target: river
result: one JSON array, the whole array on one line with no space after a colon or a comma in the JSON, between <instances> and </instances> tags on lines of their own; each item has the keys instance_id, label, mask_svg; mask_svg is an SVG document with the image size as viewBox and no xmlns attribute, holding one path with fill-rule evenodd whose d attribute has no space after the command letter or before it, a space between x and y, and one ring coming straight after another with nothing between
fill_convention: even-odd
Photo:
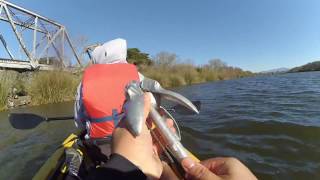
<instances>
[{"instance_id":1,"label":"river","mask_svg":"<svg viewBox=\"0 0 320 180\"><path fill-rule=\"evenodd\" d=\"M201 84L179 88L175 90L194 100L201 100L202 106L200 114L195 116L191 115L179 115L175 116L181 127L183 144L201 159L220 156L233 156L238 158L243 162L256 174L259 179L320 179L320 72L308 72L255 77ZM7 118L8 112L0 112L0 179L29 179L69 133L75 131L74 123L69 121L45 123L32 130L16 130L10 127ZM73 110L72 103L62 103L41 106L20 108L13 111L22 112L33 112L48 116L71 115Z\"/></svg>"}]
</instances>

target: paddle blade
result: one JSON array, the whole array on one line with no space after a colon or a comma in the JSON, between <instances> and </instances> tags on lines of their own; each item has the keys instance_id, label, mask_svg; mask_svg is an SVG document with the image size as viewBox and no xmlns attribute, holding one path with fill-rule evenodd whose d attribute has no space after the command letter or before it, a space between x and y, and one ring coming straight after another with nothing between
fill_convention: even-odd
<instances>
[{"instance_id":1,"label":"paddle blade","mask_svg":"<svg viewBox=\"0 0 320 180\"><path fill-rule=\"evenodd\" d=\"M35 114L27 113L12 113L10 114L9 115L9 120L11 125L16 129L30 129L34 128L40 124L42 122L47 120L43 117Z\"/></svg>"},{"instance_id":2,"label":"paddle blade","mask_svg":"<svg viewBox=\"0 0 320 180\"><path fill-rule=\"evenodd\" d=\"M174 112L185 115L192 115L197 114L193 112L189 109L182 105L179 104L175 106L172 109ZM201 101L192 101L193 105L196 107L199 112L200 112L201 106Z\"/></svg>"}]
</instances>

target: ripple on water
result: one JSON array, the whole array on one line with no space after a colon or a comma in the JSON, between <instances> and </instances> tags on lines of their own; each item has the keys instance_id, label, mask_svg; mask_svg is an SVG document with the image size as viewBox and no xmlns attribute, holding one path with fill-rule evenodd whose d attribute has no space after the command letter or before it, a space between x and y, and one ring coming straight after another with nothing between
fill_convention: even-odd
<instances>
[{"instance_id":1,"label":"ripple on water","mask_svg":"<svg viewBox=\"0 0 320 180\"><path fill-rule=\"evenodd\" d=\"M203 84L197 85L196 89L201 91L196 97L190 96L194 99L202 99L202 108L201 113L197 117L177 116L183 126L184 144L190 144L188 147L200 157L205 158L220 156L236 156L244 162L262 179L320 179L320 107L320 72L314 72L310 73L297 73L263 77L255 77L217 83ZM187 97L191 90L187 87L181 90Z\"/></svg>"}]
</instances>

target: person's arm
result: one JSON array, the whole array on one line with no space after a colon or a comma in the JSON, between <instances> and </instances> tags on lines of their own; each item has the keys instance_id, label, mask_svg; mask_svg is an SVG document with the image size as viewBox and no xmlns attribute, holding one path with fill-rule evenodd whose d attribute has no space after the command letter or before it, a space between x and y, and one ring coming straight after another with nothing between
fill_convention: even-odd
<instances>
[{"instance_id":1,"label":"person's arm","mask_svg":"<svg viewBox=\"0 0 320 180\"><path fill-rule=\"evenodd\" d=\"M112 154L109 161L105 164L98 168L92 171L86 179L91 180L96 180L115 179L120 180L124 179L141 180L146 180L147 176L136 166L134 164L124 157L118 154Z\"/></svg>"},{"instance_id":2,"label":"person's arm","mask_svg":"<svg viewBox=\"0 0 320 180\"><path fill-rule=\"evenodd\" d=\"M75 123L76 127L82 130L86 129L85 128L85 123L84 108L82 100L82 83L80 83L77 88L77 91L75 99L74 107L74 111Z\"/></svg>"}]
</instances>

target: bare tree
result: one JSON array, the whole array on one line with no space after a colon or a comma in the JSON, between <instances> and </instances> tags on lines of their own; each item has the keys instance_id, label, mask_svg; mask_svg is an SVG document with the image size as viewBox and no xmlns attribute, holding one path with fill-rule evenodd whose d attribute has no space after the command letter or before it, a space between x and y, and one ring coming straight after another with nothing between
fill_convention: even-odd
<instances>
[{"instance_id":1,"label":"bare tree","mask_svg":"<svg viewBox=\"0 0 320 180\"><path fill-rule=\"evenodd\" d=\"M216 58L214 59L209 60L209 67L215 69L219 69L226 68L227 66L227 64L220 59Z\"/></svg>"},{"instance_id":2,"label":"bare tree","mask_svg":"<svg viewBox=\"0 0 320 180\"><path fill-rule=\"evenodd\" d=\"M154 58L153 56L153 60L156 65L165 66L172 66L177 63L177 55L173 53L165 52L161 52L157 54L156 54Z\"/></svg>"},{"instance_id":3,"label":"bare tree","mask_svg":"<svg viewBox=\"0 0 320 180\"><path fill-rule=\"evenodd\" d=\"M183 64L187 64L190 65L195 66L193 59L189 58L183 60Z\"/></svg>"}]
</instances>

